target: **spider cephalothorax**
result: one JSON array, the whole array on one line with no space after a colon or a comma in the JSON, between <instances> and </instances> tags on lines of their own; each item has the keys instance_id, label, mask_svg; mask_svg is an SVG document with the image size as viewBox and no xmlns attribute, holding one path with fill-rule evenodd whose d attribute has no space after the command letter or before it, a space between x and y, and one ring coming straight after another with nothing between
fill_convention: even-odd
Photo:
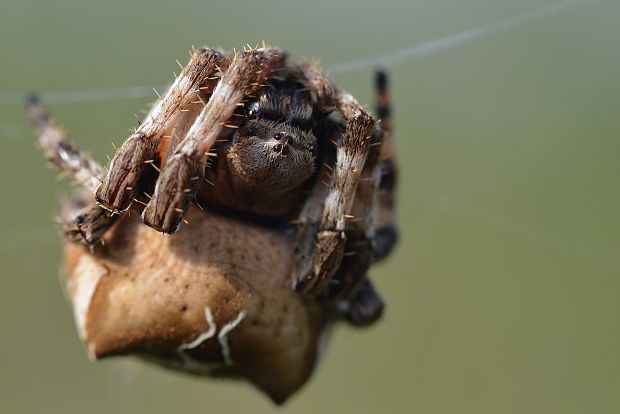
<instances>
[{"instance_id":1,"label":"spider cephalothorax","mask_svg":"<svg viewBox=\"0 0 620 414\"><path fill-rule=\"evenodd\" d=\"M93 357L134 353L170 367L194 373L245 377L280 403L305 382L314 368L322 339L333 321L345 320L357 326L373 323L382 313L383 303L366 274L372 263L388 255L396 240L394 205L395 166L385 74L377 74L379 124L357 101L308 62L287 62L283 51L276 48L259 48L229 55L213 49L198 49L164 97L155 104L143 122L116 153L107 171L68 142L35 96L28 100L29 113L39 132L41 145L51 161L85 185L62 204L61 221L67 238L65 283L73 303L79 330ZM140 221L161 233L149 231Z\"/></svg>"},{"instance_id":2,"label":"spider cephalothorax","mask_svg":"<svg viewBox=\"0 0 620 414\"><path fill-rule=\"evenodd\" d=\"M276 81L261 90L257 98L249 100L233 117L239 127L231 138L216 144L216 156L206 171L206 178L213 186L200 192L200 197L210 204L228 208L234 211L244 211L263 217L287 217L301 205L301 195L306 183L315 174L320 136L323 141L326 132L324 115L314 111L310 95L300 83Z\"/></svg>"}]
</instances>

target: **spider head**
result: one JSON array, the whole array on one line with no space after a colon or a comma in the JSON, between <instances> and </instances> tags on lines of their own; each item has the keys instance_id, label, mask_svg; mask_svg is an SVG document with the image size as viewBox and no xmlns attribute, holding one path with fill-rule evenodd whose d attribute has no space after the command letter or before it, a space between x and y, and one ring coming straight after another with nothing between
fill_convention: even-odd
<instances>
[{"instance_id":1,"label":"spider head","mask_svg":"<svg viewBox=\"0 0 620 414\"><path fill-rule=\"evenodd\" d=\"M314 173L317 147L317 139L312 132L301 129L288 123L261 118L250 119L243 127L238 129L233 138L231 150L228 155L235 174L252 184L267 191L284 189L295 187L307 180Z\"/></svg>"}]
</instances>

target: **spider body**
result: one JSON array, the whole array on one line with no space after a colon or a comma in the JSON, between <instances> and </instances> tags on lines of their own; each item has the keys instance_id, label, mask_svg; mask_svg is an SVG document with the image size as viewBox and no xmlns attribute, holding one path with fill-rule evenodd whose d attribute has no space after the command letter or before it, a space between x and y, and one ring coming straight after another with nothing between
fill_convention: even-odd
<instances>
[{"instance_id":1,"label":"spider body","mask_svg":"<svg viewBox=\"0 0 620 414\"><path fill-rule=\"evenodd\" d=\"M73 304L80 333L93 357L133 353L171 367L193 373L247 378L279 403L301 386L311 374L330 323L341 319L357 326L370 325L381 316L384 304L367 275L369 267L389 254L397 238L394 197L396 171L385 74L377 75L377 112L383 119L380 125L352 96L324 76L315 66L306 62L286 62L286 54L278 48L259 48L230 55L207 48L196 50L187 66L137 129L117 151L107 171L69 142L34 95L27 102L29 114L39 133L39 141L49 160L85 186L63 202L60 219L67 241L65 283Z\"/></svg>"}]
</instances>

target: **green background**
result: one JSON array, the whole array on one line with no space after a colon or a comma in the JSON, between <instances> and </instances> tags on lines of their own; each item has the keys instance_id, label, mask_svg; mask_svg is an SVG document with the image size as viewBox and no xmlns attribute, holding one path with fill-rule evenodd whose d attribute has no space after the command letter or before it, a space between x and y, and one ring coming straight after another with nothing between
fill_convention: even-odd
<instances>
[{"instance_id":1,"label":"green background","mask_svg":"<svg viewBox=\"0 0 620 414\"><path fill-rule=\"evenodd\" d=\"M5 413L270 413L620 413L620 259L620 201L618 184L620 148L620 2L611 0L598 2L395 66L391 71L401 174L399 204L403 239L392 258L371 272L390 307L383 321L369 330L337 328L323 363L309 384L281 410L246 384L193 379L127 359L90 363L75 332L72 316L57 279L61 244L53 220L58 198L68 190L45 165L20 105L0 103L0 191L0 412ZM0 92L81 90L167 83L192 44L238 48L264 39L289 50L294 57L317 57L326 65L393 51L554 3L538 0L231 1L54 1L2 0L0 7ZM113 152L110 142L121 143L150 98L55 105L50 107L77 142L101 160ZM370 68L334 78L365 103L373 104Z\"/></svg>"}]
</instances>

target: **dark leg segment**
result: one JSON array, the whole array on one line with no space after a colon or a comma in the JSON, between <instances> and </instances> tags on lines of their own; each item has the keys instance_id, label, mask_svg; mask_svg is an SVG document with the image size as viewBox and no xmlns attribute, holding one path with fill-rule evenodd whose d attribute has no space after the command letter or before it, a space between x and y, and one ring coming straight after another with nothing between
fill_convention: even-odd
<instances>
[{"instance_id":1,"label":"dark leg segment","mask_svg":"<svg viewBox=\"0 0 620 414\"><path fill-rule=\"evenodd\" d=\"M382 315L385 307L385 303L381 298L368 277L364 277L360 287L354 294L349 302L349 305L344 312L344 316L348 322L355 326L369 326L378 320Z\"/></svg>"},{"instance_id":2,"label":"dark leg segment","mask_svg":"<svg viewBox=\"0 0 620 414\"><path fill-rule=\"evenodd\" d=\"M391 252L398 240L398 226L395 205L397 177L397 170L395 144L392 129L392 123L387 74L383 71L377 71L376 76L377 100L377 113L381 121L380 125L384 136L381 152L381 176L379 188L378 205L375 238L375 260L380 260L388 256Z\"/></svg>"}]
</instances>

